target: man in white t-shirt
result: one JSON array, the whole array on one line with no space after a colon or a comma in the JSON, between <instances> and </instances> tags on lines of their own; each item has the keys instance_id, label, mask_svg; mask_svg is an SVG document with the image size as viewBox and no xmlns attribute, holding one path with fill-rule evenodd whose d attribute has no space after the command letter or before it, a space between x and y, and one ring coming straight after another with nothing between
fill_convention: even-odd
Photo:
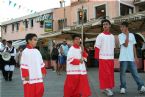
<instances>
[{"instance_id":1,"label":"man in white t-shirt","mask_svg":"<svg viewBox=\"0 0 145 97\"><path fill-rule=\"evenodd\" d=\"M135 46L136 42L134 35L128 31L128 24L127 22L123 22L120 27L120 28L122 32L123 33L119 34L118 39L119 37L120 48L121 46L120 50L120 54L119 58L120 64L120 81L121 83L120 88L121 88L120 92L121 94L125 94L126 92L126 74L125 74L128 67L132 75L138 86L138 89L140 92L141 93L145 92L145 89L144 84L140 77L139 76L135 62L136 61L138 60L137 57Z\"/></svg>"}]
</instances>

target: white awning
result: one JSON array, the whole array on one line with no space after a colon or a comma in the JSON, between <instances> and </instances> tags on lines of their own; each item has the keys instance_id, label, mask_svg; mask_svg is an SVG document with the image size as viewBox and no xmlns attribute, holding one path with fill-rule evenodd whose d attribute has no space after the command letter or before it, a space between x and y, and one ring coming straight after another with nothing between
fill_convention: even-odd
<instances>
[{"instance_id":1,"label":"white awning","mask_svg":"<svg viewBox=\"0 0 145 97\"><path fill-rule=\"evenodd\" d=\"M40 34L42 35L38 38L43 38L48 37L49 38L54 37L60 35L62 35L62 32L52 32L54 33L50 33Z\"/></svg>"},{"instance_id":2,"label":"white awning","mask_svg":"<svg viewBox=\"0 0 145 97\"><path fill-rule=\"evenodd\" d=\"M20 40L13 42L12 46L13 45L16 49L20 46L22 45L26 45L26 41L24 40Z\"/></svg>"}]
</instances>

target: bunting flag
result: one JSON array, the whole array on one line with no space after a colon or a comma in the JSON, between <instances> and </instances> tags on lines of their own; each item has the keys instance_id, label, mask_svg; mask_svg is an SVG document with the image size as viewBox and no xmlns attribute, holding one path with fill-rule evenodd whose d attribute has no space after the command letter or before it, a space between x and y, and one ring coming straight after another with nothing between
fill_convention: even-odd
<instances>
[{"instance_id":1,"label":"bunting flag","mask_svg":"<svg viewBox=\"0 0 145 97\"><path fill-rule=\"evenodd\" d=\"M9 5L13 2L9 0Z\"/></svg>"},{"instance_id":2,"label":"bunting flag","mask_svg":"<svg viewBox=\"0 0 145 97\"><path fill-rule=\"evenodd\" d=\"M36 13L37 12L31 9L29 9L23 6L18 4L16 2L13 2L12 0L7 0L8 1L8 4L10 7L12 4L13 8L18 8L18 9L22 9L28 12L33 13L33 12ZM7 3L3 0L2 3ZM0 0L1 1L1 0ZM1 3L1 2L0 3Z\"/></svg>"},{"instance_id":3,"label":"bunting flag","mask_svg":"<svg viewBox=\"0 0 145 97\"><path fill-rule=\"evenodd\" d=\"M18 4L14 3L14 7L16 7L16 5Z\"/></svg>"},{"instance_id":4,"label":"bunting flag","mask_svg":"<svg viewBox=\"0 0 145 97\"><path fill-rule=\"evenodd\" d=\"M19 5L19 10L21 7L21 5Z\"/></svg>"}]
</instances>

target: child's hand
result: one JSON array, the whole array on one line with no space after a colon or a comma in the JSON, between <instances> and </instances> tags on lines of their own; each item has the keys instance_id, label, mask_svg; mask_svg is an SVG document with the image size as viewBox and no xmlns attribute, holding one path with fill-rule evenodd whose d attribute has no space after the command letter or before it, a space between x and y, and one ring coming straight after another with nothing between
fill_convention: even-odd
<instances>
[{"instance_id":1,"label":"child's hand","mask_svg":"<svg viewBox=\"0 0 145 97\"><path fill-rule=\"evenodd\" d=\"M46 74L43 74L43 78L47 77L46 76Z\"/></svg>"},{"instance_id":2,"label":"child's hand","mask_svg":"<svg viewBox=\"0 0 145 97\"><path fill-rule=\"evenodd\" d=\"M83 63L83 59L80 59L80 63L82 64Z\"/></svg>"},{"instance_id":3,"label":"child's hand","mask_svg":"<svg viewBox=\"0 0 145 97\"><path fill-rule=\"evenodd\" d=\"M25 81L29 81L29 76L27 77L25 77Z\"/></svg>"}]
</instances>

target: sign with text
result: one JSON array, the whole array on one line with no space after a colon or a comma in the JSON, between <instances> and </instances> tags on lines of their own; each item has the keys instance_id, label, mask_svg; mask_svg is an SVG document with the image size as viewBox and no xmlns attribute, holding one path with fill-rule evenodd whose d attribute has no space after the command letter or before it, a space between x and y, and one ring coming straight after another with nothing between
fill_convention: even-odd
<instances>
[{"instance_id":1,"label":"sign with text","mask_svg":"<svg viewBox=\"0 0 145 97\"><path fill-rule=\"evenodd\" d=\"M52 20L45 20L44 23L44 27L45 27L44 31L47 32L52 32L53 30L53 25Z\"/></svg>"}]
</instances>

